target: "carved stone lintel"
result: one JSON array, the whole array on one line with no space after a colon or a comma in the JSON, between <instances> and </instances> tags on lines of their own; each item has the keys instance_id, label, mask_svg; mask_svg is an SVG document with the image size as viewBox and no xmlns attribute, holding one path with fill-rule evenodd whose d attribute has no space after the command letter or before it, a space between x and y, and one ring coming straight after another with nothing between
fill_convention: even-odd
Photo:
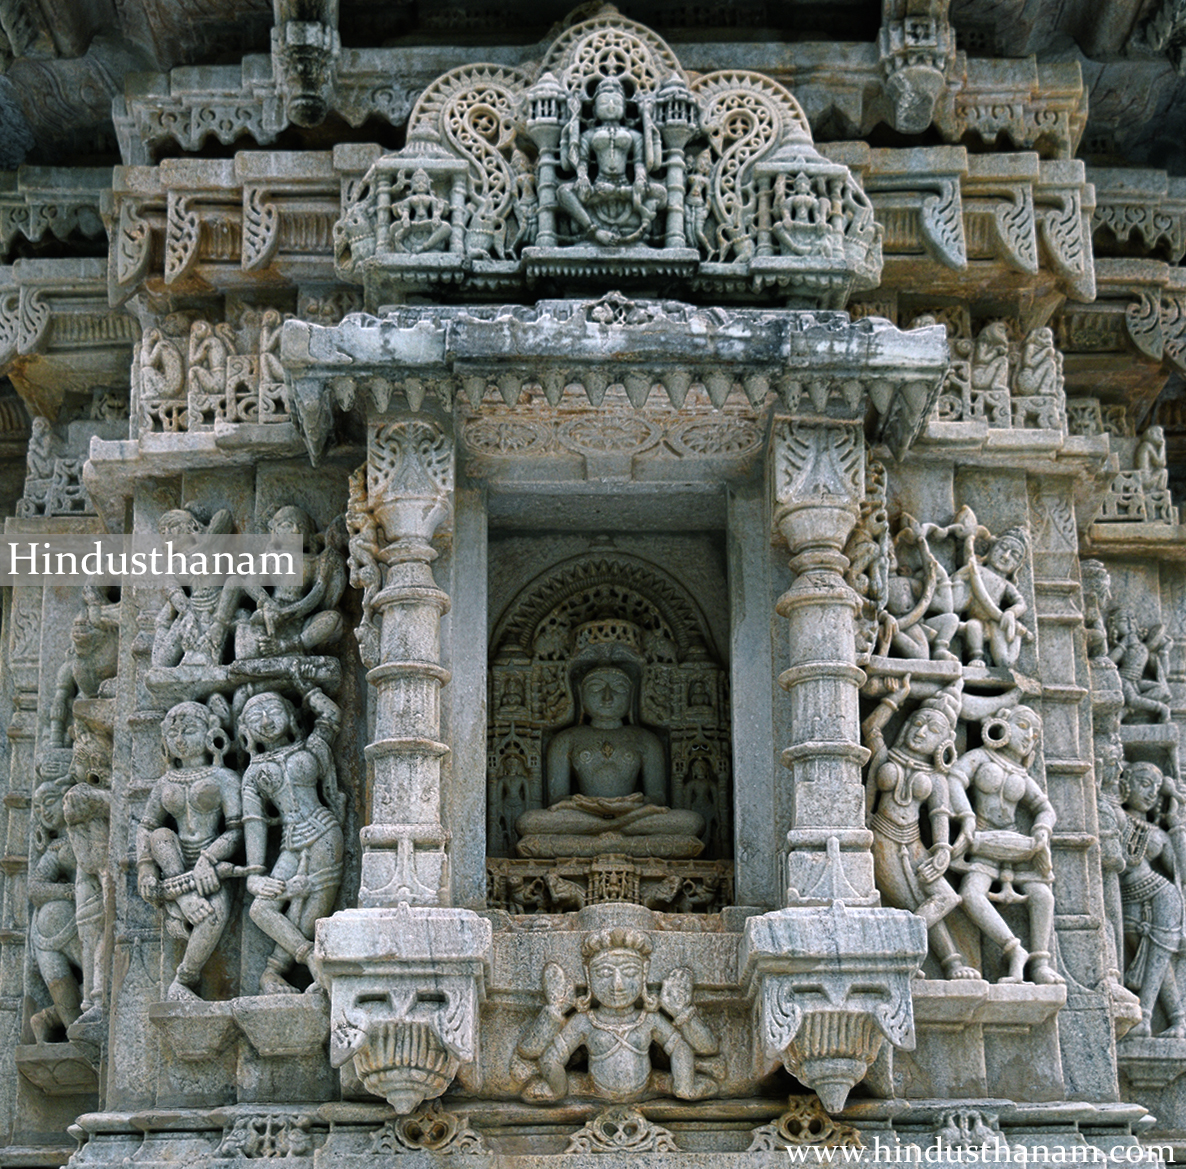
<instances>
[{"instance_id":1,"label":"carved stone lintel","mask_svg":"<svg viewBox=\"0 0 1186 1169\"><path fill-rule=\"evenodd\" d=\"M621 1154L638 1153L679 1153L679 1147L670 1131L648 1120L638 1109L626 1106L615 1106L603 1111L571 1135L564 1154L599 1153Z\"/></svg>"}]
</instances>

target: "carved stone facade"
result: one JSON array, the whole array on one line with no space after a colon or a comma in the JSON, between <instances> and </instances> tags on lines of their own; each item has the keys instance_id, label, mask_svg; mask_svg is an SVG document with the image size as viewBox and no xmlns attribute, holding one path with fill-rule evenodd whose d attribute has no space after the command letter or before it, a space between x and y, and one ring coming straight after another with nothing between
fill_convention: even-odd
<instances>
[{"instance_id":1,"label":"carved stone facade","mask_svg":"<svg viewBox=\"0 0 1186 1169\"><path fill-rule=\"evenodd\" d=\"M191 547L240 536L301 546L300 567L284 579L245 575L19 579L4 594L0 663L4 852L0 867L0 1160L33 1169L285 1159L297 1169L357 1169L382 1157L531 1169L560 1156L614 1164L772 1166L783 1151L991 1145L1044 1142L1140 1156L1142 1144L1186 1149L1186 802L1179 734L1186 717L1186 527L1180 514L1186 429L1186 189L1129 139L1113 93L1117 63L1179 69L1182 18L1173 5L1051 10L1040 34L1078 43L1035 59L1019 39L1035 6L913 2L826 5L770 42L787 5L583 5L548 28L534 6L131 0L108 15L0 0L0 160L31 163L0 174L0 479L9 549L118 535Z\"/></svg>"}]
</instances>

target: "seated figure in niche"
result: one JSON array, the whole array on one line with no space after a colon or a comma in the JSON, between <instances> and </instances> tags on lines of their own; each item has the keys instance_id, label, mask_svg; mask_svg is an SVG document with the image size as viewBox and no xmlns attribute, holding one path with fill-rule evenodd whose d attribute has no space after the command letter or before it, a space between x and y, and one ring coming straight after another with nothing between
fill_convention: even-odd
<instances>
[{"instance_id":1,"label":"seated figure in niche","mask_svg":"<svg viewBox=\"0 0 1186 1169\"><path fill-rule=\"evenodd\" d=\"M667 807L667 768L663 744L655 733L629 721L641 677L642 660L635 650L621 642L604 642L581 649L569 669L578 709L576 724L558 732L548 747L546 785L548 807L525 812L517 821L520 856L588 856L612 853L639 856L692 857L702 850L703 817L694 812Z\"/></svg>"},{"instance_id":2,"label":"seated figure in niche","mask_svg":"<svg viewBox=\"0 0 1186 1169\"><path fill-rule=\"evenodd\" d=\"M1129 1034L1135 1037L1150 1037L1152 1012L1159 999L1170 1024L1161 1037L1186 1038L1186 1021L1177 980L1178 957L1184 938L1184 906L1173 836L1182 833L1177 795L1171 784L1170 833L1160 828L1151 817L1168 782L1157 766L1146 761L1126 764L1120 784L1125 811L1121 831L1125 862L1119 879L1124 933L1131 959L1126 970L1126 984L1139 994L1141 1021Z\"/></svg>"},{"instance_id":3,"label":"seated figure in niche","mask_svg":"<svg viewBox=\"0 0 1186 1169\"><path fill-rule=\"evenodd\" d=\"M1054 917L1053 874L1050 841L1056 818L1052 803L1027 771L1039 744L1042 726L1040 717L1028 706L1021 705L983 722L983 744L955 761L951 789L953 810L960 818L973 811L976 825L964 864L966 874L959 889L963 910L983 934L1001 946L1009 967L1001 983L1023 983L1027 963L1032 963L1031 980L1038 984L1060 984L1064 981L1052 964ZM1028 909L1030 951L1025 950L992 901L1025 903ZM1019 805L1033 814L1031 831L1022 831L1017 820ZM989 894L994 882L1002 884L1001 893Z\"/></svg>"},{"instance_id":4,"label":"seated figure in niche","mask_svg":"<svg viewBox=\"0 0 1186 1169\"><path fill-rule=\"evenodd\" d=\"M773 208L775 219L772 228L784 255L804 255L817 251L830 255L832 242L831 223L834 208L828 195L816 191L809 176L799 172L789 184L787 174L780 174L775 181Z\"/></svg>"},{"instance_id":5,"label":"seated figure in niche","mask_svg":"<svg viewBox=\"0 0 1186 1169\"><path fill-rule=\"evenodd\" d=\"M447 201L433 194L431 181L426 171L418 168L411 177L409 194L392 205L393 222L389 232L391 250L416 254L441 250L449 242L452 232L451 224L443 218L450 208Z\"/></svg>"},{"instance_id":6,"label":"seated figure in niche","mask_svg":"<svg viewBox=\"0 0 1186 1169\"><path fill-rule=\"evenodd\" d=\"M962 679L927 699L905 720L892 747L888 747L881 731L910 693L911 675L889 680L889 692L863 725L864 737L873 750L867 789L867 816L874 835L873 849L876 884L887 904L916 913L927 923L929 946L949 979L976 979L981 975L965 962L944 919L961 901L945 875L957 846L962 852L976 820L969 811L962 816L960 839L953 845L949 828L954 815L950 792L950 771L956 759L955 736L961 705ZM928 849L921 840L920 817L926 811L933 841Z\"/></svg>"},{"instance_id":7,"label":"seated figure in niche","mask_svg":"<svg viewBox=\"0 0 1186 1169\"><path fill-rule=\"evenodd\" d=\"M248 698L238 718L240 738L251 759L242 782L243 825L248 865L256 871L247 877L247 890L253 897L249 917L277 944L259 981L260 994L291 994L297 991L283 976L295 962L310 965L315 923L331 912L342 877L344 858L344 802L337 786L332 747L341 723L341 708L299 672L295 683L304 693L304 706L315 716L312 731L302 738L297 711L289 700L271 691ZM270 874L262 875L267 849L266 805L279 810L281 826L281 850ZM317 791L320 783L326 804Z\"/></svg>"},{"instance_id":8,"label":"seated figure in niche","mask_svg":"<svg viewBox=\"0 0 1186 1169\"><path fill-rule=\"evenodd\" d=\"M662 162L662 145L656 129L643 114L643 133L624 124L628 101L622 82L616 77L605 77L597 85L593 99L594 124L579 134L579 108L565 127L560 144L561 166L576 173L576 179L559 184L556 201L583 232L602 246L621 246L636 242L647 234L659 210L666 205L666 185L651 178ZM590 178L590 162L596 165L596 178Z\"/></svg>"},{"instance_id":9,"label":"seated figure in niche","mask_svg":"<svg viewBox=\"0 0 1186 1169\"><path fill-rule=\"evenodd\" d=\"M229 861L242 841L242 814L239 776L221 763L230 742L224 727L231 714L224 699L218 695L207 705L195 702L180 702L165 715L160 732L169 767L152 788L137 834L138 890L147 903L164 906L166 931L185 943L185 951L165 998L171 1001L195 1000L202 971L220 941L229 919L232 904L226 879L244 872Z\"/></svg>"},{"instance_id":10,"label":"seated figure in niche","mask_svg":"<svg viewBox=\"0 0 1186 1169\"><path fill-rule=\"evenodd\" d=\"M336 608L345 590L347 574L344 558L332 545L318 551L321 543L315 522L302 508L286 505L278 509L267 525L271 535L300 536L304 547L304 579L297 585L278 584L270 589L249 583L244 589L256 603L256 610L249 615L240 613L235 636L236 659L241 660L307 654L332 646L341 635L345 623Z\"/></svg>"}]
</instances>

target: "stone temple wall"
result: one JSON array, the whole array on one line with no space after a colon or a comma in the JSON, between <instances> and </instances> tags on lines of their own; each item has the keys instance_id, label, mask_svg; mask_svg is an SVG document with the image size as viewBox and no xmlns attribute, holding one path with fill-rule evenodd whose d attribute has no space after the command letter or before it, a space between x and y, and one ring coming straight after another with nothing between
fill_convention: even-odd
<instances>
[{"instance_id":1,"label":"stone temple wall","mask_svg":"<svg viewBox=\"0 0 1186 1169\"><path fill-rule=\"evenodd\" d=\"M288 535L304 546L300 579L22 580L4 590L1 643L0 1165L226 1169L277 1157L299 1169L362 1169L407 1154L412 1165L775 1166L786 1146L967 1149L1000 1142L1118 1159L1186 1152L1186 783L1178 744L1186 712L1186 529L1177 500L1186 368L1186 202L1180 180L1150 168L1115 105L1118 74L1072 54L1035 60L1004 3L992 24L940 1L887 1L862 40L834 12L779 43L761 32L770 6L581 7L533 44L512 43L525 6L372 13L328 0L192 12L182 3L107 13L0 1L3 157L29 163L0 177L0 495L8 501L4 551L71 537ZM1075 43L1123 42L1138 93L1179 64L1173 9L1118 6Z\"/></svg>"}]
</instances>

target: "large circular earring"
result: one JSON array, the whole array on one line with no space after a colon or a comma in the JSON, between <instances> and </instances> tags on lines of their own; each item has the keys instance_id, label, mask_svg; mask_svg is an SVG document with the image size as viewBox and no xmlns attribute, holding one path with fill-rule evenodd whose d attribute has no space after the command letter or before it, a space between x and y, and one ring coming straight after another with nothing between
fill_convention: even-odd
<instances>
[{"instance_id":1,"label":"large circular earring","mask_svg":"<svg viewBox=\"0 0 1186 1169\"><path fill-rule=\"evenodd\" d=\"M984 743L988 746L995 748L1003 747L1009 740L1009 723L1005 718L995 717L984 721L982 725L982 736Z\"/></svg>"}]
</instances>

